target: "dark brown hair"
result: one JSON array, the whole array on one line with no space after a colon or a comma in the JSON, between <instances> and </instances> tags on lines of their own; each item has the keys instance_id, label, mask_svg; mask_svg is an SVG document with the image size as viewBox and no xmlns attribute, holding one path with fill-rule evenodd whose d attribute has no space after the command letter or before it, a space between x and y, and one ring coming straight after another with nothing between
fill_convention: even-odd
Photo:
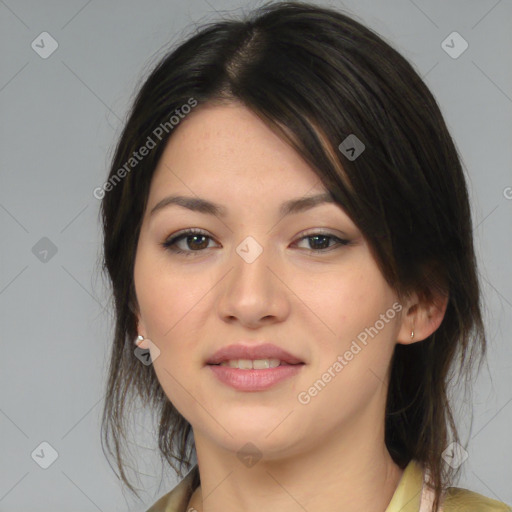
<instances>
[{"instance_id":1,"label":"dark brown hair","mask_svg":"<svg viewBox=\"0 0 512 512\"><path fill-rule=\"evenodd\" d=\"M139 90L113 157L109 180L113 178L132 156L175 111L193 99L199 104L238 101L254 112L299 152L363 233L387 282L402 297L415 291L426 304L448 295L447 309L440 327L424 341L396 346L392 361L385 420L386 444L393 459L402 469L414 458L428 468L436 492L435 511L442 491L453 479L455 472L443 462L442 453L450 442L459 440L449 397L449 385L455 375L469 377L475 356L485 356L485 341L468 195L463 170L455 147L435 99L413 67L383 39L351 17L334 10L304 3L288 2L264 6L241 19L214 22L203 27L159 61ZM112 284L115 313L115 326L101 433L110 454L114 456L123 482L134 492L123 468L126 404L137 396L158 416L158 445L162 462L166 461L181 475L183 464L189 467L194 448L191 427L163 393L152 366L143 365L134 355L137 304L133 279L135 252L152 176L172 129L168 130L148 155L105 192L101 206L104 235L104 268ZM352 133L366 146L361 156L351 159L337 147Z\"/></svg>"}]
</instances>

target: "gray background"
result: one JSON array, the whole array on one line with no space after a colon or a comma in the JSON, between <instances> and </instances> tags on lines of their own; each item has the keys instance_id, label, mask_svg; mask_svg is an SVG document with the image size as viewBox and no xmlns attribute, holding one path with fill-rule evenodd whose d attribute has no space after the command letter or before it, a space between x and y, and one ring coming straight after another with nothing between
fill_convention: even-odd
<instances>
[{"instance_id":1,"label":"gray background","mask_svg":"<svg viewBox=\"0 0 512 512\"><path fill-rule=\"evenodd\" d=\"M140 1L30 1L0 0L0 170L0 220L1 224L0 296L2 356L0 364L0 511L42 511L71 509L77 512L141 510L175 485L176 477L167 470L161 483L158 460L154 455L154 428L142 413L135 425L141 435L135 463L145 475L141 481L145 503L136 503L120 487L101 451L99 432L111 322L106 291L97 267L100 248L99 203L92 191L104 182L112 150L137 85L166 47L184 37L196 25L224 14L246 11L260 3L243 0ZM512 2L508 0L454 1L414 0L365 1L323 2L341 8L378 32L414 64L438 100L468 171L475 222L475 234L486 304L485 316L490 341L488 362L475 384L473 430L466 435L470 442L459 485L512 504L512 388L512 281L509 267L512 250L512 131ZM457 58L449 57L440 44L452 31L458 31L470 46ZM58 459L47 469L42 469L30 455L44 440L58 452ZM56 51L44 60L30 45L45 30L59 43ZM461 413L461 426L468 424L467 413Z\"/></svg>"}]
</instances>

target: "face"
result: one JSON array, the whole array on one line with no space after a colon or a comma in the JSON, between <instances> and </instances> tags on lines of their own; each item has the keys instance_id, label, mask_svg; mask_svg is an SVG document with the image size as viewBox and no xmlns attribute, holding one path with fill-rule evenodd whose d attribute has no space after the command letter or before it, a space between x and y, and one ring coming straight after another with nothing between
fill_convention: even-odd
<instances>
[{"instance_id":1,"label":"face","mask_svg":"<svg viewBox=\"0 0 512 512\"><path fill-rule=\"evenodd\" d=\"M140 345L151 350L155 373L168 398L193 427L195 437L207 438L216 446L235 452L249 440L270 458L305 450L350 425L369 426L374 429L384 409L387 371L401 325L397 296L382 276L359 229L335 202L322 202L304 210L298 208L284 215L280 208L284 203L328 192L312 170L297 153L245 107L233 104L226 106L204 106L195 110L180 124L169 141L153 177L137 248L134 275L139 310L137 330L152 342ZM238 343L253 346L269 342L297 357L302 363L286 378L263 390L238 390L223 382L206 362L219 348ZM161 200L178 195L204 199L221 206L216 215L171 203L162 206Z\"/></svg>"}]
</instances>

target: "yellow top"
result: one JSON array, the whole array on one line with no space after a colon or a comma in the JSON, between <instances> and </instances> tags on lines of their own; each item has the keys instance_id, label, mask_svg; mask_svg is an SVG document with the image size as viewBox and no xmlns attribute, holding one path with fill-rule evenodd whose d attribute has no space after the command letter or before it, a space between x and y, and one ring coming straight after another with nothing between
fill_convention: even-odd
<instances>
[{"instance_id":1,"label":"yellow top","mask_svg":"<svg viewBox=\"0 0 512 512\"><path fill-rule=\"evenodd\" d=\"M412 459L406 467L392 498L385 512L430 512L429 506L433 501L433 493L430 488L424 485L424 473L421 466ZM512 508L504 503L465 489L451 487L446 491L441 507L441 512L512 512ZM197 463L178 485L152 505L146 512L188 512L186 508L193 492L199 484Z\"/></svg>"}]
</instances>

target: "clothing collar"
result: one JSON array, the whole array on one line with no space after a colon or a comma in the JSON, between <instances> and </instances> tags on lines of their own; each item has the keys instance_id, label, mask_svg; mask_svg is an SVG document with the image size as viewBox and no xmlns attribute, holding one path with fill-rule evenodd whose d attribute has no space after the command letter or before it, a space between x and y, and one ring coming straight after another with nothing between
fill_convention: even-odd
<instances>
[{"instance_id":1,"label":"clothing collar","mask_svg":"<svg viewBox=\"0 0 512 512\"><path fill-rule=\"evenodd\" d=\"M411 460L406 467L397 487L385 512L418 512L420 509L420 504L422 500L422 494L424 479L424 472L420 464L416 460Z\"/></svg>"},{"instance_id":2,"label":"clothing collar","mask_svg":"<svg viewBox=\"0 0 512 512\"><path fill-rule=\"evenodd\" d=\"M424 477L424 472L421 465L416 460L411 460L405 468L398 485L385 511L386 512L420 512L420 507L428 498L425 492L422 496ZM193 492L199 485L199 473L197 463L176 487L157 501L147 512L187 512L187 507L191 496Z\"/></svg>"}]
</instances>

